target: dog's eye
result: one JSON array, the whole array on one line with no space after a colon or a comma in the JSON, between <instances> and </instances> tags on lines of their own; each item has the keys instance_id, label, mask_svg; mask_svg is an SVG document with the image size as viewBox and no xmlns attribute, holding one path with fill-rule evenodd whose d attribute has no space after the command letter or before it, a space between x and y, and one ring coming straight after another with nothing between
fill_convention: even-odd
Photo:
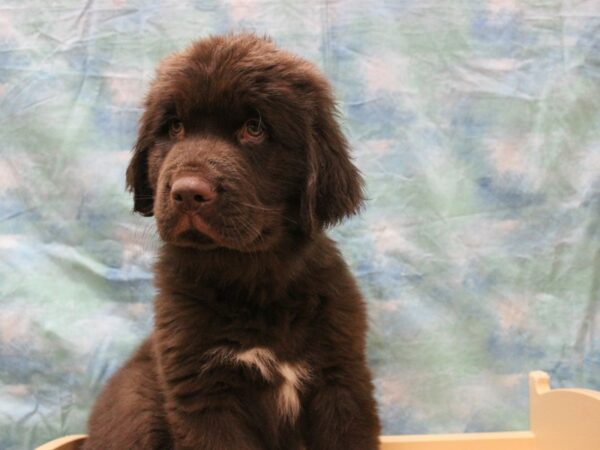
<instances>
[{"instance_id":1,"label":"dog's eye","mask_svg":"<svg viewBox=\"0 0 600 450\"><path fill-rule=\"evenodd\" d=\"M239 138L242 143L247 142L258 142L264 138L265 132L262 123L259 119L248 119L244 124L239 133Z\"/></svg>"},{"instance_id":2,"label":"dog's eye","mask_svg":"<svg viewBox=\"0 0 600 450\"><path fill-rule=\"evenodd\" d=\"M184 131L184 127L182 122L178 119L172 119L169 123L169 133L172 138L179 138L183 137Z\"/></svg>"},{"instance_id":3,"label":"dog's eye","mask_svg":"<svg viewBox=\"0 0 600 450\"><path fill-rule=\"evenodd\" d=\"M258 137L262 136L263 132L263 130L260 122L256 119L252 119L247 121L245 125L246 131L250 136L254 137Z\"/></svg>"}]
</instances>

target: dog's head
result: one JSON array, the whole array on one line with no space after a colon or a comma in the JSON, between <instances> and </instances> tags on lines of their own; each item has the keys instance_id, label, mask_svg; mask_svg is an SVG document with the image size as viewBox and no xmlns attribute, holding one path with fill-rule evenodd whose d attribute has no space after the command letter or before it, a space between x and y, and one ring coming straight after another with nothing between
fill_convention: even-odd
<instances>
[{"instance_id":1,"label":"dog's head","mask_svg":"<svg viewBox=\"0 0 600 450\"><path fill-rule=\"evenodd\" d=\"M335 107L329 85L312 64L278 49L268 40L249 34L202 39L184 51L170 56L161 63L146 100L138 138L127 173L127 185L134 194L134 210L146 216L155 215L161 239L176 245L207 249L223 247L243 251L257 251L271 248L288 233L311 234L356 212L362 202L362 181L348 154L348 145L335 119Z\"/></svg>"}]
</instances>

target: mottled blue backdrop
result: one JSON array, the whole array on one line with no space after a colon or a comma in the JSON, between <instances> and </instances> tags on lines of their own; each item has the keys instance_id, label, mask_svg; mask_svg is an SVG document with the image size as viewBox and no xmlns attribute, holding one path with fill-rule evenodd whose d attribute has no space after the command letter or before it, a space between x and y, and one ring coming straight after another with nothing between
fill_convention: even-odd
<instances>
[{"instance_id":1,"label":"mottled blue backdrop","mask_svg":"<svg viewBox=\"0 0 600 450\"><path fill-rule=\"evenodd\" d=\"M142 338L152 323L150 269L157 243L152 220L131 215L131 198L124 191L124 172L135 135L143 96L159 58L201 36L241 29L270 34L276 43L315 62L333 82L343 117L343 124L368 185L369 202L365 213L333 231L360 282L370 307L369 361L376 377L377 393L386 433L456 432L527 428L526 372L535 368L549 371L558 385L600 388L600 16L600 1L518 0L259 1L233 0L128 2L103 0L74 1L4 0L0 3L0 449L25 449L60 435L83 432L90 407L101 387Z\"/></svg>"}]
</instances>

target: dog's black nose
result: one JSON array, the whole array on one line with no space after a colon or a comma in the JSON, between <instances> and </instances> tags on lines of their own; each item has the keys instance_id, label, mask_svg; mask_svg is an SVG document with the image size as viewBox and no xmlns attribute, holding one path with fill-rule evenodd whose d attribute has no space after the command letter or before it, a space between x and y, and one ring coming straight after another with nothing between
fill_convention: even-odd
<instances>
[{"instance_id":1,"label":"dog's black nose","mask_svg":"<svg viewBox=\"0 0 600 450\"><path fill-rule=\"evenodd\" d=\"M172 202L179 208L192 211L205 204L209 203L215 199L217 194L212 188L208 181L198 176L192 175L185 175L177 178L172 182L171 196Z\"/></svg>"}]
</instances>

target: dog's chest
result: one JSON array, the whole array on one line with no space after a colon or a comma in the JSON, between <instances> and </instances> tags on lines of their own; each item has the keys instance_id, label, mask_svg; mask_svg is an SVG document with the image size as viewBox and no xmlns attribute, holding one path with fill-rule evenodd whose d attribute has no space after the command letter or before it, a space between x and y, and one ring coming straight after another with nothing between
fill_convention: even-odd
<instances>
[{"instance_id":1,"label":"dog's chest","mask_svg":"<svg viewBox=\"0 0 600 450\"><path fill-rule=\"evenodd\" d=\"M302 400L313 378L309 369L310 353L308 343L312 342L311 321L304 307L309 302L299 305L286 299L272 303L267 307L259 307L248 301L235 301L224 293L218 291L209 302L196 304L189 314L177 314L178 321L170 319L173 315L172 310L164 309L166 313L157 320L159 331L157 339L161 342L160 347L174 349L161 354L169 372L196 372L193 389L202 394L200 398L210 396L214 391L222 395L224 390L239 398L240 403L255 412L260 405L267 414L281 424L293 425L300 416ZM181 361L191 361L194 367L180 368Z\"/></svg>"},{"instance_id":2,"label":"dog's chest","mask_svg":"<svg viewBox=\"0 0 600 450\"><path fill-rule=\"evenodd\" d=\"M278 416L283 420L291 422L296 420L300 412L301 403L300 396L310 377L310 373L306 364L299 362L287 362L277 358L274 352L264 347L254 347L243 350L236 350L222 346L209 350L204 357L206 361L204 370L213 369L222 366L237 366L251 372L273 388L269 391L276 405Z\"/></svg>"}]
</instances>

